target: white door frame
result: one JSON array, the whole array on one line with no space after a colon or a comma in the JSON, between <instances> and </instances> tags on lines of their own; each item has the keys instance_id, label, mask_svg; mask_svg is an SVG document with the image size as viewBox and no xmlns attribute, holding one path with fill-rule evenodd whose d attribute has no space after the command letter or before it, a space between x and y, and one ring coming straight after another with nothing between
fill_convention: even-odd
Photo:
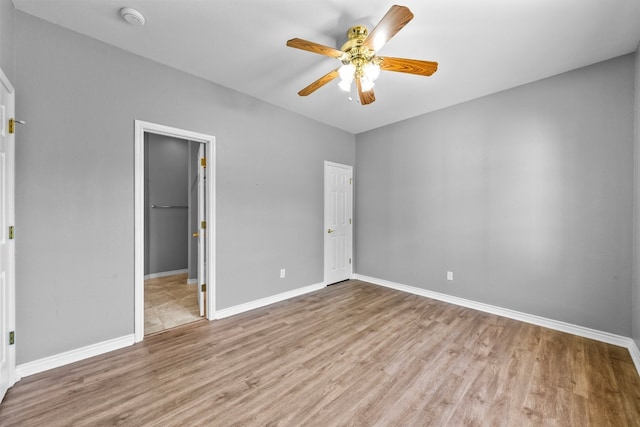
<instances>
[{"instance_id":1,"label":"white door frame","mask_svg":"<svg viewBox=\"0 0 640 427\"><path fill-rule=\"evenodd\" d=\"M327 171L328 167L334 167L348 170L353 178L353 166L328 161L324 161L324 171L323 178L324 182L323 201L323 246L325 246L323 249L323 267L324 283L326 286L335 282L327 279L328 271L329 270L328 261L326 257L327 249L326 247L327 243L326 235L327 231L326 227L327 223L327 208L326 204L328 187L327 189ZM348 227L348 245L346 258L350 258L353 261L353 222L352 220ZM351 214L351 218L353 218L353 205L354 197L353 183L351 182L349 186L349 203L350 203L349 207ZM353 262L349 264L349 270L348 279L353 278Z\"/></svg>"},{"instance_id":2,"label":"white door frame","mask_svg":"<svg viewBox=\"0 0 640 427\"><path fill-rule=\"evenodd\" d=\"M5 291L5 307L0 307L4 313L0 314L5 316L4 331L0 334L6 341L2 344L7 346L5 355L8 373L8 380L7 387L11 387L19 380L16 369L15 351L16 345L8 345L9 331L15 331L15 241L8 237L8 226L15 226L15 133L9 133L8 127L9 119L14 119L15 107L15 89L5 74L0 68L0 82L7 91L8 95L5 108L2 108L0 131L7 137L7 150L5 159L6 175L5 223L7 228L2 231L3 238L8 238L7 244L8 252L8 264L6 268ZM4 396L5 390L0 390L0 402Z\"/></svg>"},{"instance_id":3,"label":"white door frame","mask_svg":"<svg viewBox=\"0 0 640 427\"><path fill-rule=\"evenodd\" d=\"M215 137L208 135L139 120L135 120L135 154L134 177L135 181L134 194L134 305L134 332L135 342L141 342L144 337L144 188L145 171L144 166L144 133L156 134L205 144L205 153L207 160L207 167L206 206L207 236L206 242L207 284L206 289L207 319L211 320L215 319L215 243L216 239L215 216L215 168L216 162Z\"/></svg>"}]
</instances>

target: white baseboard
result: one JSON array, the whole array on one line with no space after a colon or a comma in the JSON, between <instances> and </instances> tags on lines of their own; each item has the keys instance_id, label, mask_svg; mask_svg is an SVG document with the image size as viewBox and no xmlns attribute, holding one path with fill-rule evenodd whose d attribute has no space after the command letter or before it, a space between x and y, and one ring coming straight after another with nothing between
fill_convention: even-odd
<instances>
[{"instance_id":1,"label":"white baseboard","mask_svg":"<svg viewBox=\"0 0 640 427\"><path fill-rule=\"evenodd\" d=\"M358 274L354 274L352 278L385 287L485 312L568 333L627 348L638 372L640 375L640 350L633 339L613 334L503 308L410 286ZM16 366L17 381L22 378L115 350L135 344L134 334L125 336L105 341ZM221 319L322 289L326 286L323 282L253 301L216 311L214 318Z\"/></svg>"},{"instance_id":2,"label":"white baseboard","mask_svg":"<svg viewBox=\"0 0 640 427\"><path fill-rule=\"evenodd\" d=\"M196 278L188 278L187 280L187 284L190 285L198 284L198 279Z\"/></svg>"},{"instance_id":3,"label":"white baseboard","mask_svg":"<svg viewBox=\"0 0 640 427\"><path fill-rule=\"evenodd\" d=\"M279 294L231 307L215 311L214 319L221 319L255 309L262 307L311 292L325 288L325 283L318 283Z\"/></svg>"},{"instance_id":4,"label":"white baseboard","mask_svg":"<svg viewBox=\"0 0 640 427\"><path fill-rule=\"evenodd\" d=\"M626 348L628 349L638 372L640 375L640 352L634 340L630 338L577 325L520 312L504 308L457 297L376 278L358 274L353 274L354 279L433 299L513 319L567 333Z\"/></svg>"},{"instance_id":5,"label":"white baseboard","mask_svg":"<svg viewBox=\"0 0 640 427\"><path fill-rule=\"evenodd\" d=\"M132 345L134 344L134 334L125 336L105 341L37 360L18 365L16 369L18 377L21 378L32 375L72 363L108 352Z\"/></svg>"},{"instance_id":6,"label":"white baseboard","mask_svg":"<svg viewBox=\"0 0 640 427\"><path fill-rule=\"evenodd\" d=\"M132 334L62 353L16 366L17 381L22 378L72 363L131 345L135 344L135 336ZM325 287L325 283L318 283L283 293L217 311L214 316L215 319L220 319L268 305L321 289Z\"/></svg>"},{"instance_id":7,"label":"white baseboard","mask_svg":"<svg viewBox=\"0 0 640 427\"><path fill-rule=\"evenodd\" d=\"M144 276L144 280L146 280L164 277L188 273L188 269L181 269L179 270L167 271L148 274Z\"/></svg>"}]
</instances>

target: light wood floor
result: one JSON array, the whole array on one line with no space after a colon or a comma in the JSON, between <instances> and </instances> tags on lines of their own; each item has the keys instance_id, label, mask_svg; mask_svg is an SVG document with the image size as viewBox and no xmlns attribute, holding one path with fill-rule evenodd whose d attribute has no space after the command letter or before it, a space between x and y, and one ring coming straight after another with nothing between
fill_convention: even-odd
<instances>
[{"instance_id":1,"label":"light wood floor","mask_svg":"<svg viewBox=\"0 0 640 427\"><path fill-rule=\"evenodd\" d=\"M141 344L23 379L10 390L0 408L0 426L102 426L113 425L136 426L370 425L435 426L640 426L640 380L626 349L360 282L350 281L264 308L214 322L199 322L148 337Z\"/></svg>"},{"instance_id":2,"label":"light wood floor","mask_svg":"<svg viewBox=\"0 0 640 427\"><path fill-rule=\"evenodd\" d=\"M176 275L144 280L144 317L145 321L144 328L145 336L203 319L199 314L197 294L197 284L187 284L187 274Z\"/></svg>"}]
</instances>

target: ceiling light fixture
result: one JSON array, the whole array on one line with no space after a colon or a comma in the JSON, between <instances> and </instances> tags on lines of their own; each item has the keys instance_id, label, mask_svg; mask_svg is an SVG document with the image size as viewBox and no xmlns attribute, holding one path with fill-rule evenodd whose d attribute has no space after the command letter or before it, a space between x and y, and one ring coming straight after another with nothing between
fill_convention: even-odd
<instances>
[{"instance_id":1,"label":"ceiling light fixture","mask_svg":"<svg viewBox=\"0 0 640 427\"><path fill-rule=\"evenodd\" d=\"M125 21L132 25L137 26L143 26L146 21L144 16L138 10L128 7L120 9L120 14Z\"/></svg>"},{"instance_id":2,"label":"ceiling light fixture","mask_svg":"<svg viewBox=\"0 0 640 427\"><path fill-rule=\"evenodd\" d=\"M375 51L365 46L364 42L369 34L367 28L363 26L354 26L348 30L347 35L348 39L341 49L344 53L340 59L343 64L338 71L341 80L339 84L340 89L346 92L351 92L351 86L354 79L363 92L370 92L373 88L376 80L380 73L380 66L383 59L375 56Z\"/></svg>"},{"instance_id":3,"label":"ceiling light fixture","mask_svg":"<svg viewBox=\"0 0 640 427\"><path fill-rule=\"evenodd\" d=\"M338 59L343 65L329 72L298 92L299 96L307 96L340 76L339 88L350 93L352 84L355 79L359 102L363 105L371 104L375 99L373 88L381 70L406 73L425 76L431 76L438 68L438 62L402 58L398 58L376 55L377 51L406 25L414 16L408 8L403 6L393 5L370 33L365 26L355 26L349 29L347 33L348 40L340 50L334 48L298 38L287 40L287 46Z\"/></svg>"}]
</instances>

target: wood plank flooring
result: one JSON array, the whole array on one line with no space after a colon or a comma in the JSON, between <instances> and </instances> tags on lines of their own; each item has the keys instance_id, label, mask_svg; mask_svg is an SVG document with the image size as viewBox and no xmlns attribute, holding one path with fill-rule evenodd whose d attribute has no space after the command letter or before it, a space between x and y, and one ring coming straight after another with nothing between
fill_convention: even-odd
<instances>
[{"instance_id":1,"label":"wood plank flooring","mask_svg":"<svg viewBox=\"0 0 640 427\"><path fill-rule=\"evenodd\" d=\"M140 344L23 379L11 389L0 406L0 426L252 426L256 425L317 426L351 425L374 426L640 426L640 379L626 349L357 281L352 281L219 321L194 323L146 338Z\"/></svg>"}]
</instances>

